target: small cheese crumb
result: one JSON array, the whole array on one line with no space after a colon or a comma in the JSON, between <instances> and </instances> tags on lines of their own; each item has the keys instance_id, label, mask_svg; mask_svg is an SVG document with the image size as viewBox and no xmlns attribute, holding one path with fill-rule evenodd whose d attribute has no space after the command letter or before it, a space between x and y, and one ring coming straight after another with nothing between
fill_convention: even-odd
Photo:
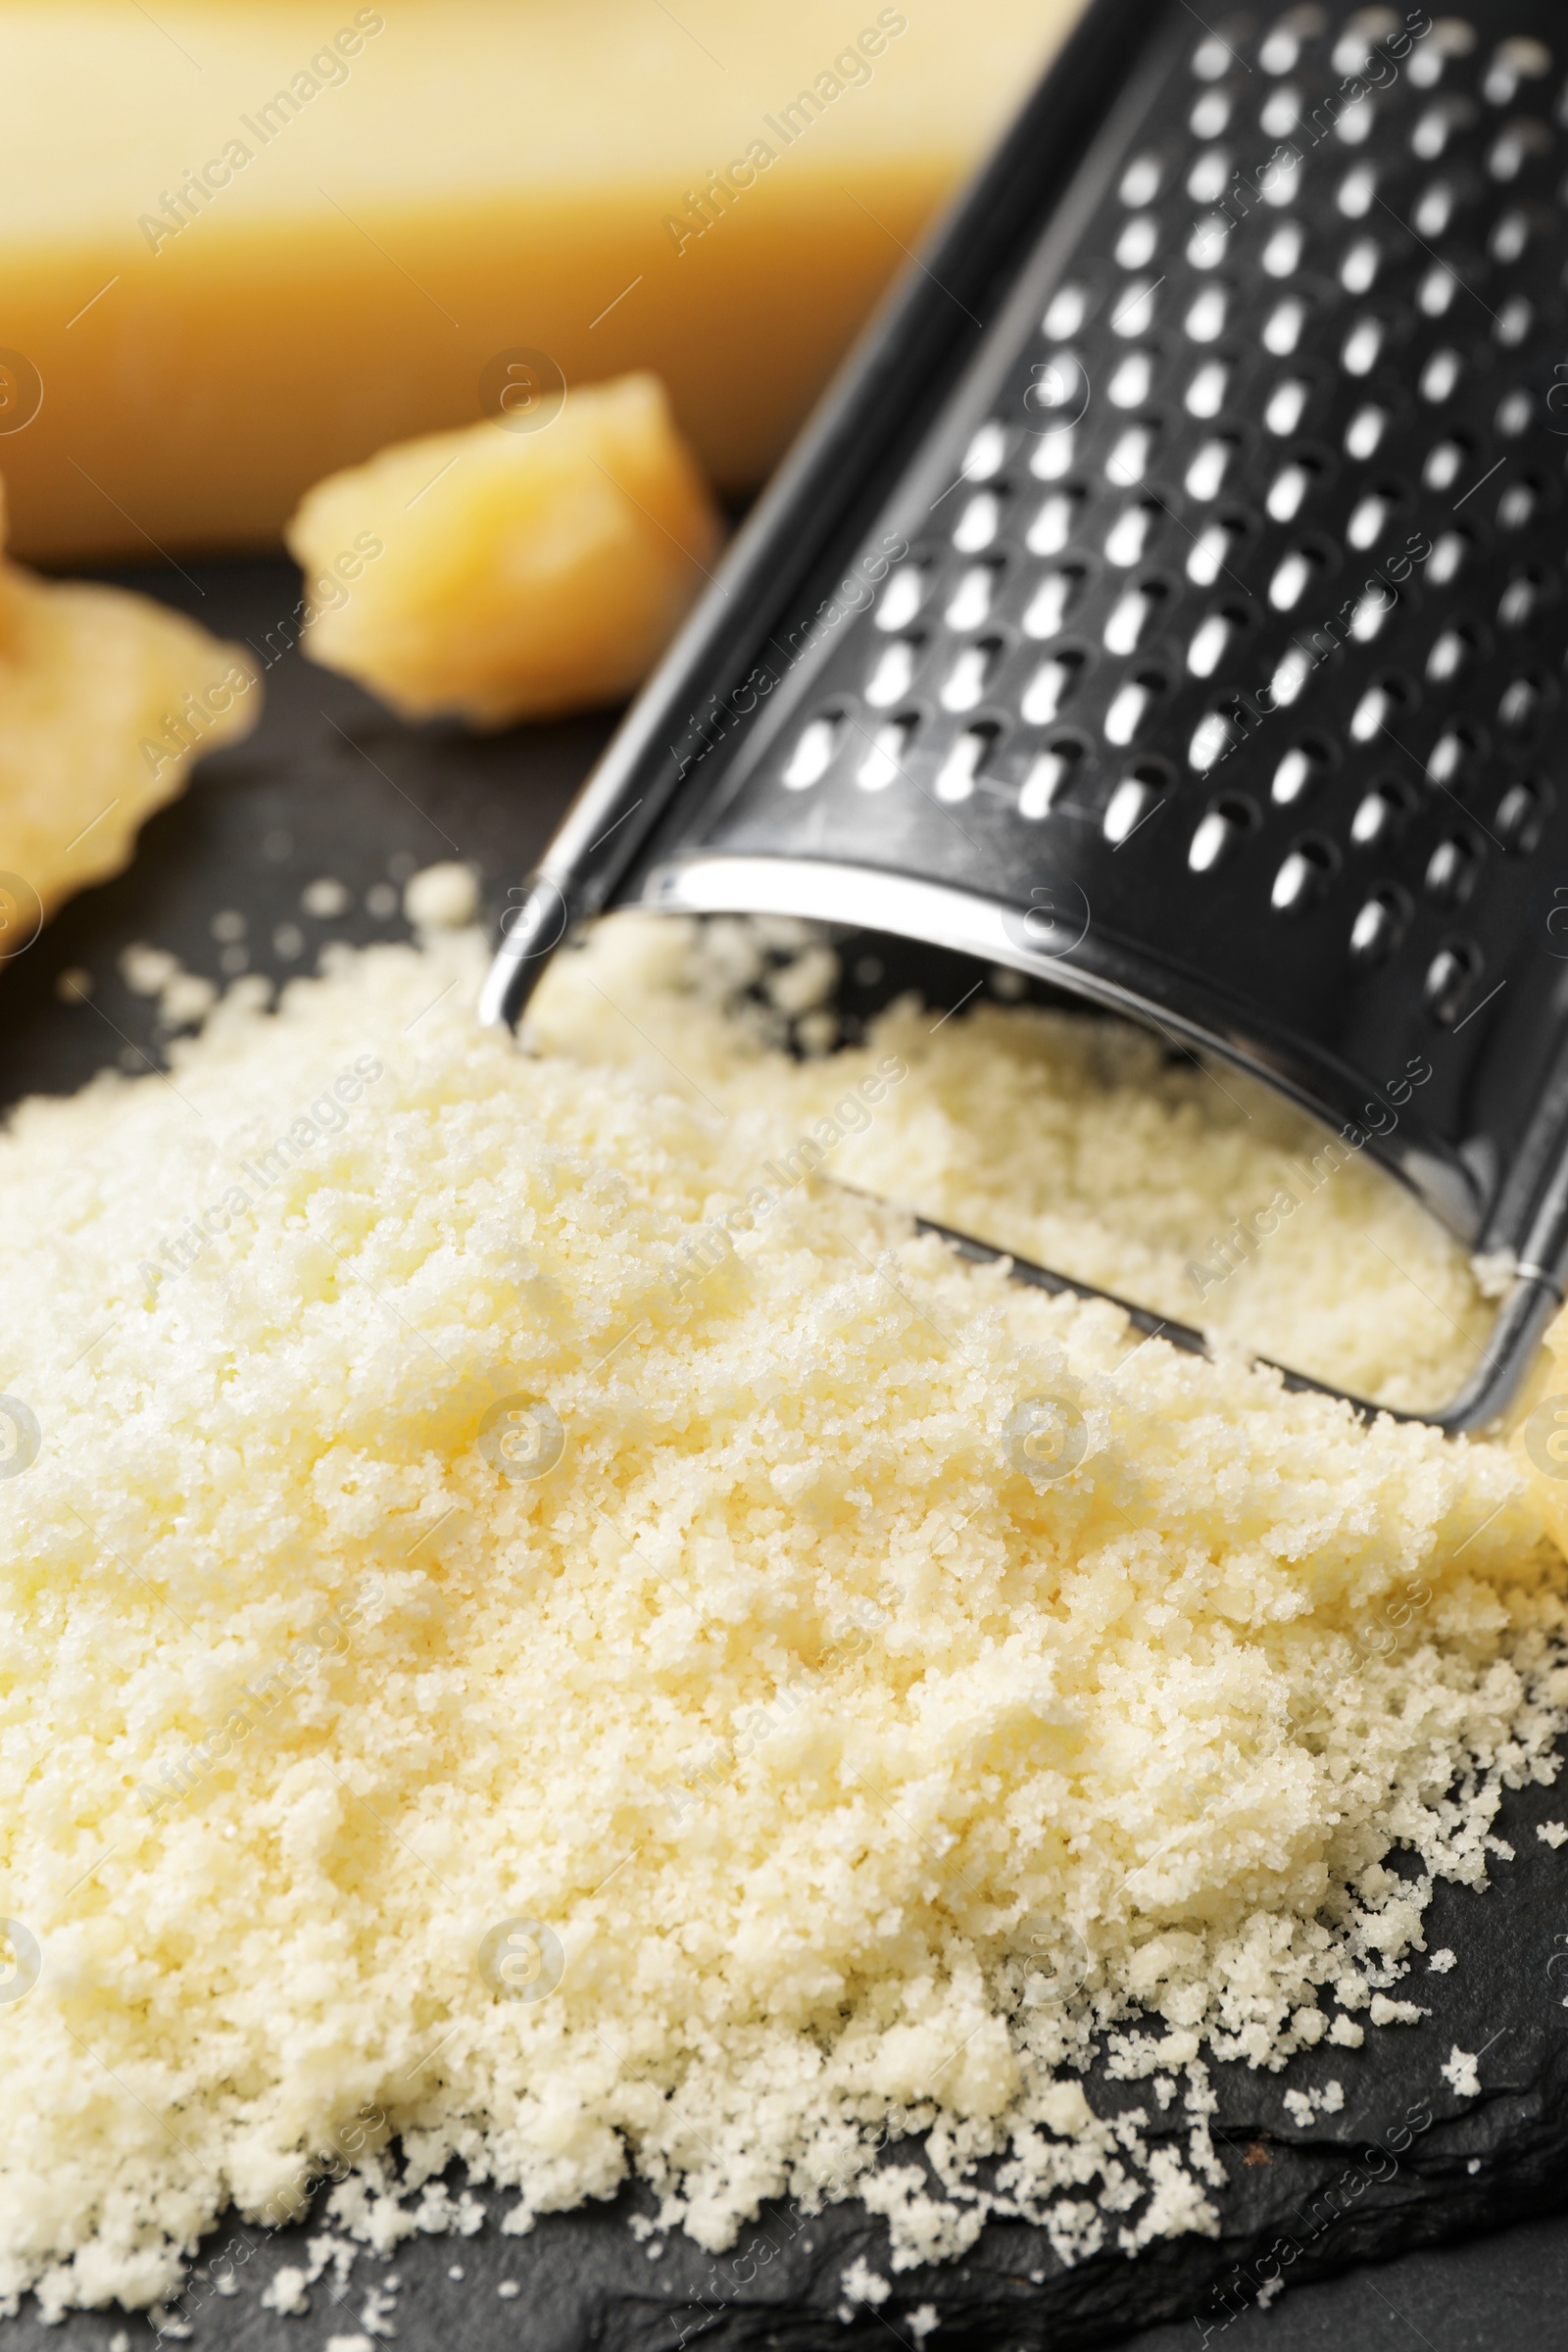
<instances>
[{"instance_id":1,"label":"small cheese crumb","mask_svg":"<svg viewBox=\"0 0 1568 2352\"><path fill-rule=\"evenodd\" d=\"M1411 2001L1393 1999L1381 1992L1373 1994L1369 2013L1373 2024L1381 2027L1395 2024L1415 2025L1430 2012Z\"/></svg>"},{"instance_id":2,"label":"small cheese crumb","mask_svg":"<svg viewBox=\"0 0 1568 2352\"><path fill-rule=\"evenodd\" d=\"M871 2269L863 2256L859 2256L842 2272L841 2282L844 2293L855 2302L879 2307L891 2294L891 2281Z\"/></svg>"},{"instance_id":3,"label":"small cheese crumb","mask_svg":"<svg viewBox=\"0 0 1568 2352\"><path fill-rule=\"evenodd\" d=\"M1430 1973L1446 1974L1452 1970L1456 1963L1456 1954L1450 1947L1440 1947L1431 1954L1428 1963Z\"/></svg>"},{"instance_id":4,"label":"small cheese crumb","mask_svg":"<svg viewBox=\"0 0 1568 2352\"><path fill-rule=\"evenodd\" d=\"M904 2325L916 2344L922 2343L928 2335L934 2332L940 2325L940 2316L933 2305L926 2303L903 2315Z\"/></svg>"},{"instance_id":5,"label":"small cheese crumb","mask_svg":"<svg viewBox=\"0 0 1568 2352\"><path fill-rule=\"evenodd\" d=\"M61 1003L76 1004L86 1003L91 995L93 983L91 973L85 967L74 965L66 967L57 975L54 985L54 993Z\"/></svg>"},{"instance_id":6,"label":"small cheese crumb","mask_svg":"<svg viewBox=\"0 0 1568 2352\"><path fill-rule=\"evenodd\" d=\"M508 2300L516 2298L520 2293L520 2286L517 2281L509 2278L499 2281L496 2291L499 2298Z\"/></svg>"},{"instance_id":7,"label":"small cheese crumb","mask_svg":"<svg viewBox=\"0 0 1568 2352\"><path fill-rule=\"evenodd\" d=\"M156 997L179 969L179 958L171 952L153 947L144 942L132 942L122 950L118 959L118 966L126 987L134 994L149 998Z\"/></svg>"},{"instance_id":8,"label":"small cheese crumb","mask_svg":"<svg viewBox=\"0 0 1568 2352\"><path fill-rule=\"evenodd\" d=\"M1440 2074L1459 2097L1473 2097L1479 2094L1480 2086L1477 2055L1463 2051L1456 2044L1451 2046L1449 2056L1440 2069Z\"/></svg>"},{"instance_id":9,"label":"small cheese crumb","mask_svg":"<svg viewBox=\"0 0 1568 2352\"><path fill-rule=\"evenodd\" d=\"M310 2307L305 2270L294 2266L284 2266L276 2272L261 2297L262 2306L284 2316L304 2316Z\"/></svg>"},{"instance_id":10,"label":"small cheese crumb","mask_svg":"<svg viewBox=\"0 0 1568 2352\"><path fill-rule=\"evenodd\" d=\"M455 861L441 861L420 870L412 877L405 888L403 904L406 919L417 931L458 930L472 921L477 906L478 881L470 866Z\"/></svg>"},{"instance_id":11,"label":"small cheese crumb","mask_svg":"<svg viewBox=\"0 0 1568 2352\"><path fill-rule=\"evenodd\" d=\"M344 2334L328 2336L323 2352L376 2352L376 2348L369 2335L361 2332L350 2335Z\"/></svg>"},{"instance_id":12,"label":"small cheese crumb","mask_svg":"<svg viewBox=\"0 0 1568 2352\"><path fill-rule=\"evenodd\" d=\"M301 904L305 912L318 919L330 919L345 911L350 902L350 893L344 884L335 877L320 877L307 884L301 894Z\"/></svg>"},{"instance_id":13,"label":"small cheese crumb","mask_svg":"<svg viewBox=\"0 0 1568 2352\"><path fill-rule=\"evenodd\" d=\"M1328 2039L1334 2044L1349 2048L1360 2048L1364 2041L1364 2030L1359 2023L1343 2014L1336 2017L1329 2029Z\"/></svg>"},{"instance_id":14,"label":"small cheese crumb","mask_svg":"<svg viewBox=\"0 0 1568 2352\"><path fill-rule=\"evenodd\" d=\"M1554 1849L1561 1847L1568 1839L1568 1826L1556 1819L1537 1824L1536 1835L1539 1839Z\"/></svg>"},{"instance_id":15,"label":"small cheese crumb","mask_svg":"<svg viewBox=\"0 0 1568 2352\"><path fill-rule=\"evenodd\" d=\"M198 1026L208 1016L217 1001L218 991L211 979L204 975L177 969L165 983L159 993L160 1016L168 1028L174 1029Z\"/></svg>"}]
</instances>

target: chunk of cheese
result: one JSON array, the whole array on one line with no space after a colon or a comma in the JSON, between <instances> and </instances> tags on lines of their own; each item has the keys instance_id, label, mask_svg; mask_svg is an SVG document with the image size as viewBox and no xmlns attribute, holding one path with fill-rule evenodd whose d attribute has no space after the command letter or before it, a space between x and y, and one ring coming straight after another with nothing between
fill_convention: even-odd
<instances>
[{"instance_id":1,"label":"chunk of cheese","mask_svg":"<svg viewBox=\"0 0 1568 2352\"><path fill-rule=\"evenodd\" d=\"M48 557L267 542L313 480L412 433L475 421L517 350L540 353L571 382L651 367L670 387L679 423L721 484L753 483L771 465L930 215L994 135L1076 8L1076 0L930 0L918 10L797 0L785 11L735 0L392 0L326 11L292 0L171 1L150 14L129 0L0 0L0 270L7 290L0 356L0 441L22 552Z\"/></svg>"}]
</instances>

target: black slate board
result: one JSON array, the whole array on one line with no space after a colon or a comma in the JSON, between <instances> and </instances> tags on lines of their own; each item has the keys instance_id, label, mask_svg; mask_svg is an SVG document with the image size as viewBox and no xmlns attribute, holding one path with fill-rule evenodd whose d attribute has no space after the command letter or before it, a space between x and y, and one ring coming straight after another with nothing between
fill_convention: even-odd
<instances>
[{"instance_id":1,"label":"black slate board","mask_svg":"<svg viewBox=\"0 0 1568 2352\"><path fill-rule=\"evenodd\" d=\"M1065 2272L1037 2230L994 2223L959 2265L896 2277L887 2302L841 2316L843 2271L858 2255L886 2274L886 2232L854 2203L810 2220L775 2207L716 2261L680 2236L651 2257L627 2224L650 2200L629 2188L612 2205L544 2219L529 2237L416 2238L386 2260L363 2254L341 2302L323 2279L303 2322L264 2310L259 2289L311 2233L223 2227L205 2254L181 2315L193 2340L272 2352L358 2333L367 2288L399 2279L390 2321L411 2352L455 2342L475 2352L674 2352L681 2342L800 2352L899 2341L953 2352L1108 2344L1156 2320L1145 2352L1222 2341L1291 2352L1314 2343L1429 2343L1441 2349L1568 2343L1568 2226L1540 2227L1455 2255L1451 2241L1568 2202L1568 1857L1536 1838L1533 1826L1568 1809L1568 1789L1511 1796L1499 1825L1518 1850L1485 1895L1443 1887L1428 1918L1428 1943L1459 1954L1451 1974L1416 1970L1401 1990L1433 2012L1422 2026L1370 2034L1366 2049L1315 2051L1278 2078L1219 2068L1217 2136L1230 2172L1221 2238L1165 2241L1132 2262L1111 2253ZM72 904L6 974L0 1098L72 1090L101 1064L156 1065L155 1007L123 987L116 958L135 939L174 950L189 969L224 976L215 914L243 912L247 964L279 979L312 965L320 939L403 936L401 915L367 909L365 892L439 858L461 856L478 868L491 917L550 833L610 728L601 717L483 739L403 727L353 688L286 653L268 669L269 708L257 735L203 766L187 798L152 821L130 871ZM134 575L135 584L263 651L295 600L294 574L277 563ZM124 2315L78 2314L46 2334L31 2305L0 2336L14 2347L105 2352ZM1260 2308L1272 2269L1292 2287L1363 2261L1441 2244L1445 2252ZM1345 2084L1345 2109L1302 2134L1289 2124L1281 2094L1333 2077ZM354 905L326 922L302 912L301 889L322 875L347 884ZM1458 2098L1440 2073L1451 2047L1481 2053L1481 2097ZM90 1004L63 1003L54 984L73 965L92 974ZM1089 2087L1101 2112L1138 2102L1140 2090L1097 2081ZM924 2306L941 2324L922 2337L907 2317ZM1404 2316L1420 2302L1436 2333ZM148 2322L135 2319L130 2343L149 2341Z\"/></svg>"}]
</instances>

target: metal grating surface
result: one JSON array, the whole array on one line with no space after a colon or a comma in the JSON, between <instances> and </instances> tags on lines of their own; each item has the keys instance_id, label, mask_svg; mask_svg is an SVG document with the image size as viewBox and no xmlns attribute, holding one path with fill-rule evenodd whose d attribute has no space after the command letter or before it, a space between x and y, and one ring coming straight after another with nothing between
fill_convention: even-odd
<instances>
[{"instance_id":1,"label":"metal grating surface","mask_svg":"<svg viewBox=\"0 0 1568 2352\"><path fill-rule=\"evenodd\" d=\"M1340 1119L1370 1101L1409 1102L1393 1154L1461 1232L1518 1242L1558 1138L1568 970L1550 952L1551 880L1568 881L1568 774L1559 720L1568 349L1564 281L1568 99L1546 11L1524 6L1409 34L1391 9L1329 17L1317 7L1202 35L1185 11L1142 68L942 422L887 507L763 719L646 888L668 904L694 856L813 860L954 887L1011 909L1019 946L1208 1032Z\"/></svg>"}]
</instances>

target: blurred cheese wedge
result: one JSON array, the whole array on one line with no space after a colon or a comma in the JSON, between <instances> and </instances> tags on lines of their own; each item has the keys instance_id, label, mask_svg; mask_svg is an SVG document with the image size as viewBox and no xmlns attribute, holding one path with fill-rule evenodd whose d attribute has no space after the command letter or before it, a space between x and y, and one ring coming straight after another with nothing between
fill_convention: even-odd
<instances>
[{"instance_id":1,"label":"blurred cheese wedge","mask_svg":"<svg viewBox=\"0 0 1568 2352\"><path fill-rule=\"evenodd\" d=\"M0 558L0 963L31 943L39 924L71 892L119 872L128 861L140 822L181 791L195 758L249 731L261 711L262 690L254 665L236 647L216 640L191 620L144 597L95 583L47 581ZM4 538L4 496L0 491L0 545Z\"/></svg>"},{"instance_id":2,"label":"blurred cheese wedge","mask_svg":"<svg viewBox=\"0 0 1568 2352\"><path fill-rule=\"evenodd\" d=\"M1076 12L1076 0L381 0L373 7L280 0L0 0L0 445L20 553L58 559L268 543L311 482L395 440L491 415L537 358L571 382L649 367L669 386L679 426L722 487L749 485L765 473L932 213L998 131Z\"/></svg>"}]
</instances>

